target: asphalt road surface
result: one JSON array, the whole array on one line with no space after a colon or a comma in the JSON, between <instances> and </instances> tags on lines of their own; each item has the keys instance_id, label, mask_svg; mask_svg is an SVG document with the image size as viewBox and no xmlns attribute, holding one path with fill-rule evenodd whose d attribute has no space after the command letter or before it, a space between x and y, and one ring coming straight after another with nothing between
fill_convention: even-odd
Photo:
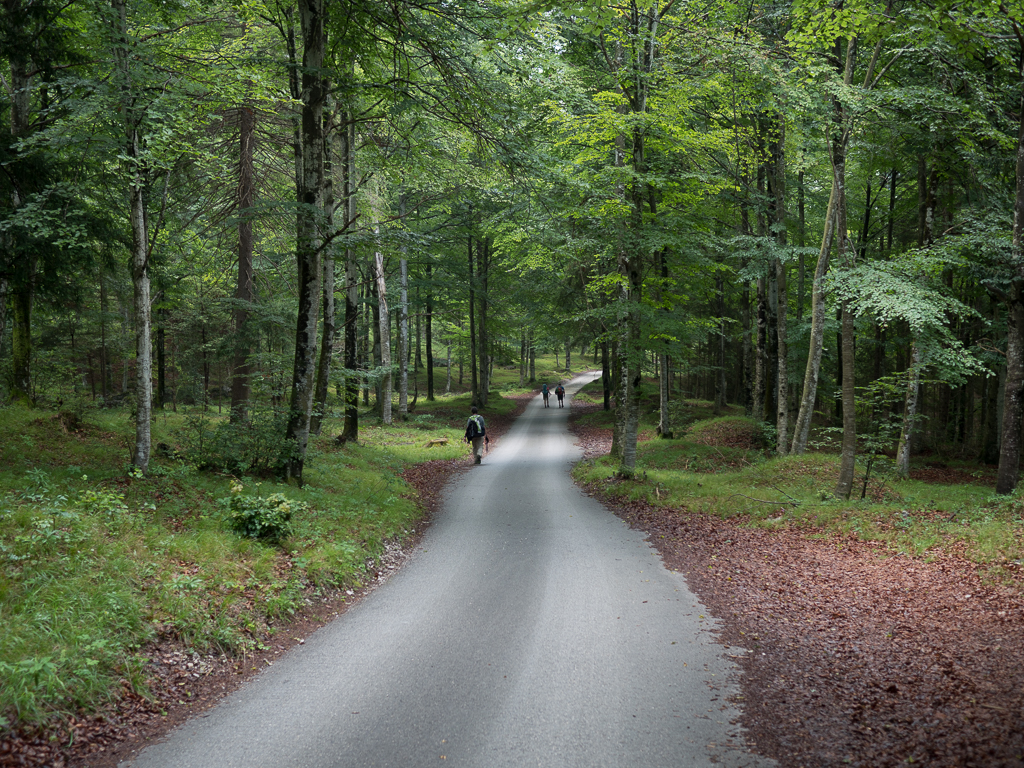
<instances>
[{"instance_id":1,"label":"asphalt road surface","mask_svg":"<svg viewBox=\"0 0 1024 768\"><path fill-rule=\"evenodd\" d=\"M668 571L643 538L574 486L567 473L579 453L566 429L567 413L552 395L549 409L536 398L495 450L461 476L447 492L445 507L400 573L215 708L142 752L130 765L140 768L415 768L434 767L655 768L713 766L762 768L773 763L745 752L739 727L729 724L739 713L725 698L736 690L733 657L744 652L714 643L714 621L688 589L682 576ZM571 396L591 375L567 386L567 406Z\"/></svg>"}]
</instances>

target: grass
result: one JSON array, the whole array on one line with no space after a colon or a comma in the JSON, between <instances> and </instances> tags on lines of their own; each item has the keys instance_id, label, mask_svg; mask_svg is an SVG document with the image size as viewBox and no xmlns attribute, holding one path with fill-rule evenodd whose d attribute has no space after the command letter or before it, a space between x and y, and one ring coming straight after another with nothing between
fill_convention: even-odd
<instances>
[{"instance_id":1,"label":"grass","mask_svg":"<svg viewBox=\"0 0 1024 768\"><path fill-rule=\"evenodd\" d=\"M625 500L644 500L652 504L729 519L740 524L765 528L795 528L818 537L850 536L883 543L888 551L926 558L951 552L977 563L995 579L1004 580L1024 565L1024 491L1011 497L997 497L989 487L972 484L938 484L873 475L864 499L860 499L864 466L859 464L854 500L841 500L832 496L840 464L837 456L828 452L779 457L762 448L747 447L761 438L755 424L734 413L713 418L709 402L687 401L674 413L675 422L689 425L676 440L655 440L656 404L647 401L642 411L637 460L637 480L622 482L615 479L616 463L605 456L580 464L575 471L578 481L601 484L610 496ZM585 415L583 421L593 426L611 426L611 414L599 411ZM583 397L599 402L599 384L588 385Z\"/></svg>"},{"instance_id":2,"label":"grass","mask_svg":"<svg viewBox=\"0 0 1024 768\"><path fill-rule=\"evenodd\" d=\"M322 437L311 440L303 488L269 479L236 478L230 473L203 471L169 455L154 456L149 477L136 476L128 463L134 428L123 410L88 410L80 431L66 432L56 413L12 407L0 409L0 730L38 725L103 706L128 688L145 693L144 660L147 642L169 631L192 647L240 654L266 643L286 618L328 591L360 586L386 541L408 535L423 514L412 490L400 477L404 468L419 461L466 458L468 449L461 439L471 396L464 392L418 401L409 419L386 426L370 414L361 415L359 444L337 445L332 438L342 429L336 418L326 420ZM282 493L293 505L292 533L278 546L239 537L227 525L226 502L239 479L245 494L261 497ZM213 410L160 411L153 424L153 442L179 447L201 420L209 430L224 420ZM497 391L518 392L518 370L497 374L485 414L510 412L517 404ZM448 444L427 448L428 440L448 437Z\"/></svg>"}]
</instances>

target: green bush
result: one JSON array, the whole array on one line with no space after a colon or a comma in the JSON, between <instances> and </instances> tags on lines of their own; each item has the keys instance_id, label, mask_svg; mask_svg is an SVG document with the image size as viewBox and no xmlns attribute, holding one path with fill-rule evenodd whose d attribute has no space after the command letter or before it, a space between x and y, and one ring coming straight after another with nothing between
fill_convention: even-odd
<instances>
[{"instance_id":1,"label":"green bush","mask_svg":"<svg viewBox=\"0 0 1024 768\"><path fill-rule=\"evenodd\" d=\"M226 500L229 512L229 522L231 529L243 537L270 542L279 542L292 534L291 512L309 508L306 504L289 500L282 493L264 497L242 494L243 487L237 483L232 486L232 496Z\"/></svg>"}]
</instances>

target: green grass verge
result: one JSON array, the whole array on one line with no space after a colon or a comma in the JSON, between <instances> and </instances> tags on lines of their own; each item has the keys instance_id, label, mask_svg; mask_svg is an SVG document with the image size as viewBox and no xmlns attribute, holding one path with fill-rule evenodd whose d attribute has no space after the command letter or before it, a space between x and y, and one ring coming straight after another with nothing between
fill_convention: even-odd
<instances>
[{"instance_id":1,"label":"green grass verge","mask_svg":"<svg viewBox=\"0 0 1024 768\"><path fill-rule=\"evenodd\" d=\"M265 643L280 622L329 589L359 587L386 540L409 533L422 514L411 488L399 477L404 468L416 462L468 456L461 439L470 397L465 393L418 401L411 418L386 427L369 415L361 419L359 444L339 446L331 438L341 430L337 420L326 421L322 436L311 443L303 487L241 477L242 493L261 498L281 493L292 506L292 533L277 546L240 537L229 528L227 503L236 480L229 475L198 471L183 461L154 457L149 478L133 476L128 461L134 427L122 410L88 411L80 431L67 433L55 413L14 407L0 409L0 730L42 723L80 711L92 711L118 696L124 685L144 693L143 647L161 631L171 631L193 647L239 653ZM177 446L199 410L159 413L154 423L153 442ZM508 413L517 404L493 391L485 414ZM449 443L427 448L427 442L446 437Z\"/></svg>"},{"instance_id":2,"label":"green grass verge","mask_svg":"<svg viewBox=\"0 0 1024 768\"><path fill-rule=\"evenodd\" d=\"M826 454L778 457L761 450L730 447L730 439L709 440L707 436L749 433L749 423L732 416L719 419L692 419L690 429L678 440L649 440L638 445L636 481L615 481L616 463L605 457L579 464L574 472L580 482L601 484L612 498L647 501L652 504L731 519L742 524L766 528L790 527L802 529L812 536L853 535L863 540L884 542L890 551L926 558L950 551L980 564L994 579L1009 575L1024 563L1024 493L1008 497L997 496L987 487L971 484L935 484L873 476L862 500L863 466L858 465L858 479L853 500L837 500L832 494L838 473L838 456ZM610 418L602 412L587 416L596 423Z\"/></svg>"}]
</instances>

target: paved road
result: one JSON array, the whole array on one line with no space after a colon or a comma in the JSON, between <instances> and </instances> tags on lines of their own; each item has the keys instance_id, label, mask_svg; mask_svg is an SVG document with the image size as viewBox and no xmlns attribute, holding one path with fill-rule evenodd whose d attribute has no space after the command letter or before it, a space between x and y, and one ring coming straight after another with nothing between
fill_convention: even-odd
<instances>
[{"instance_id":1,"label":"paved road","mask_svg":"<svg viewBox=\"0 0 1024 768\"><path fill-rule=\"evenodd\" d=\"M742 737L730 722L739 712L725 701L735 669L722 646L712 642L713 622L678 574L668 572L644 539L571 484L567 473L578 454L566 429L566 414L553 397L545 410L538 397L482 465L469 469L448 492L444 510L423 539L421 548L396 576L209 713L184 725L163 743L148 748L131 764L139 768L418 768L431 767L657 768L709 766L760 767L772 764L742 751ZM590 377L583 377L567 387L569 396Z\"/></svg>"}]
</instances>

